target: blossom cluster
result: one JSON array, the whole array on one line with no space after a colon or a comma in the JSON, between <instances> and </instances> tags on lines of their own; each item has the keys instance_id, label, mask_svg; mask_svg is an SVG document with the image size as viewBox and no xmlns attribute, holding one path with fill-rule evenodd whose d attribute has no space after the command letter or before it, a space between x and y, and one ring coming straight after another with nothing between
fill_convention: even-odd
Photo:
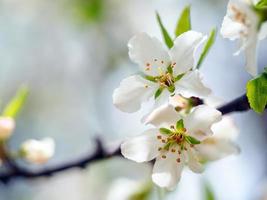
<instances>
[{"instance_id":1,"label":"blossom cluster","mask_svg":"<svg viewBox=\"0 0 267 200\"><path fill-rule=\"evenodd\" d=\"M239 152L239 148L234 142L238 132L231 118L224 116L215 107L219 103L214 103L214 99L209 88L203 83L203 77L196 64L196 53L203 45L208 37L200 32L194 31L190 28L177 36L168 49L156 38L144 33L140 33L131 38L128 44L130 59L139 66L139 73L128 77L122 80L119 86L113 93L113 103L120 111L131 113L142 109L143 102L153 102L153 110L144 116L142 120L149 128L136 137L128 139L121 144L121 151L124 157L137 162L147 162L155 159L152 175L153 182L159 186L171 190L175 188L181 177L182 171L186 166L196 173L202 173L207 162L217 160ZM227 13L223 21L221 31L222 36L231 40L239 39L241 45L237 53L245 50L246 60L246 70L253 76L257 76L256 49L258 40L264 38L267 34L265 23L255 6L252 2L243 0L230 0L227 9ZM166 30L163 33L166 38Z\"/></svg>"}]
</instances>

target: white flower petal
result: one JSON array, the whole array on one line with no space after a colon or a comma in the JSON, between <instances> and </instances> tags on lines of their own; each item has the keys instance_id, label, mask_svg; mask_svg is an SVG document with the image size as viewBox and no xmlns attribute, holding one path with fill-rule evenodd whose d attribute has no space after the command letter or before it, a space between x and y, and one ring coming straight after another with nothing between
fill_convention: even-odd
<instances>
[{"instance_id":1,"label":"white flower petal","mask_svg":"<svg viewBox=\"0 0 267 200\"><path fill-rule=\"evenodd\" d=\"M199 159L197 154L194 149L190 148L188 148L188 160L187 164L188 166L193 172L198 173L202 173L204 169L203 165L199 162Z\"/></svg>"},{"instance_id":2,"label":"white flower petal","mask_svg":"<svg viewBox=\"0 0 267 200\"><path fill-rule=\"evenodd\" d=\"M178 112L176 112L174 107L172 105L166 104L156 109L146 118L145 123L155 125L153 126L160 127L170 127L170 125L175 125L178 120L182 118L181 117Z\"/></svg>"},{"instance_id":3,"label":"white flower petal","mask_svg":"<svg viewBox=\"0 0 267 200\"><path fill-rule=\"evenodd\" d=\"M182 74L187 72L192 68L194 67L194 54L196 49L201 43L205 38L201 33L193 31L187 31L175 39L174 44L169 53L172 61L174 63L176 63L173 68L174 75L177 75Z\"/></svg>"},{"instance_id":4,"label":"white flower petal","mask_svg":"<svg viewBox=\"0 0 267 200\"><path fill-rule=\"evenodd\" d=\"M223 116L222 120L214 124L213 124L211 128L214 134L212 137L220 138L225 139L229 139L233 140L236 139L239 133L239 129L236 126L233 119L231 117L227 116Z\"/></svg>"},{"instance_id":5,"label":"white flower petal","mask_svg":"<svg viewBox=\"0 0 267 200\"><path fill-rule=\"evenodd\" d=\"M165 159L161 157L157 157L155 164L153 168L152 179L155 184L156 184L160 187L166 188L169 190L173 190L179 181L181 177L182 170L184 166L184 160L183 155L180 159L180 160L179 164L176 160L177 158L177 154L168 152Z\"/></svg>"},{"instance_id":6,"label":"white flower petal","mask_svg":"<svg viewBox=\"0 0 267 200\"><path fill-rule=\"evenodd\" d=\"M167 67L170 63L170 59L168 54L167 51L162 44L158 39L154 37L150 37L148 34L144 33L140 33L135 36L131 39L130 40L128 44L129 51L129 55L132 61L140 65L142 71L146 74L153 76L158 76L160 71L161 70L165 72Z\"/></svg>"},{"instance_id":7,"label":"white flower petal","mask_svg":"<svg viewBox=\"0 0 267 200\"><path fill-rule=\"evenodd\" d=\"M267 36L267 22L263 22L265 23L262 23L259 34L259 40L262 40L266 38Z\"/></svg>"},{"instance_id":8,"label":"white flower petal","mask_svg":"<svg viewBox=\"0 0 267 200\"><path fill-rule=\"evenodd\" d=\"M0 117L0 140L5 140L11 136L15 128L15 120L13 118L7 117Z\"/></svg>"},{"instance_id":9,"label":"white flower petal","mask_svg":"<svg viewBox=\"0 0 267 200\"><path fill-rule=\"evenodd\" d=\"M153 159L159 154L158 147L160 146L158 141L157 138L158 129L150 129L146 131L141 135L134 138L129 139L123 143L122 142L121 149L122 155L127 158L134 161L139 162L144 162L149 161Z\"/></svg>"},{"instance_id":10,"label":"white flower petal","mask_svg":"<svg viewBox=\"0 0 267 200\"><path fill-rule=\"evenodd\" d=\"M187 73L179 80L175 83L175 92L176 94L180 94L183 96L188 98L193 96L202 98L208 96L211 92L212 91L203 84L201 75L199 71L198 70L194 70Z\"/></svg>"},{"instance_id":11,"label":"white flower petal","mask_svg":"<svg viewBox=\"0 0 267 200\"><path fill-rule=\"evenodd\" d=\"M212 161L216 160L221 159L232 154L238 154L240 151L239 147L229 139L219 138L214 137L210 137L201 142L201 144L195 146L198 152L200 157L204 160Z\"/></svg>"},{"instance_id":12,"label":"white flower petal","mask_svg":"<svg viewBox=\"0 0 267 200\"><path fill-rule=\"evenodd\" d=\"M170 92L166 89L164 89L160 95L160 96L155 99L154 106L153 105L154 109L155 109L163 105L167 102L169 101L170 96Z\"/></svg>"},{"instance_id":13,"label":"white flower petal","mask_svg":"<svg viewBox=\"0 0 267 200\"><path fill-rule=\"evenodd\" d=\"M225 116L224 116L221 121L217 122L218 123L213 124L211 128L214 133L214 135L208 138L201 142L201 144L195 146L198 152L200 157L204 160L209 160L211 161L220 159L232 154L236 154L240 151L238 146L231 140L235 139L238 135L238 130L234 123L233 119L231 117Z\"/></svg>"},{"instance_id":14,"label":"white flower petal","mask_svg":"<svg viewBox=\"0 0 267 200\"><path fill-rule=\"evenodd\" d=\"M254 36L254 37L253 41L250 42L245 49L245 53L246 63L245 68L248 73L255 77L258 73L257 66L257 36Z\"/></svg>"},{"instance_id":15,"label":"white flower petal","mask_svg":"<svg viewBox=\"0 0 267 200\"><path fill-rule=\"evenodd\" d=\"M223 37L231 40L235 40L240 38L240 33L243 32L247 32L247 28L242 24L235 21L234 21L226 15L224 18L220 32Z\"/></svg>"},{"instance_id":16,"label":"white flower petal","mask_svg":"<svg viewBox=\"0 0 267 200\"><path fill-rule=\"evenodd\" d=\"M43 164L49 160L54 154L55 150L55 143L53 139L51 138L45 138L41 140L37 140L29 139L22 143L21 148L22 151L24 155L24 157L27 161L32 163L35 164Z\"/></svg>"},{"instance_id":17,"label":"white flower petal","mask_svg":"<svg viewBox=\"0 0 267 200\"><path fill-rule=\"evenodd\" d=\"M195 108L191 113L184 118L184 125L190 135L200 140L202 140L207 136L212 135L212 133L211 126L215 123L221 120L222 117L221 112L215 109L205 105L200 105Z\"/></svg>"},{"instance_id":18,"label":"white flower petal","mask_svg":"<svg viewBox=\"0 0 267 200\"><path fill-rule=\"evenodd\" d=\"M153 95L156 90L156 84L152 82L144 79L140 76L138 75L134 75L129 77L122 80L119 87L114 91L113 96L113 103L116 107L122 111L127 112L134 112L140 109L142 102L146 101Z\"/></svg>"}]
</instances>

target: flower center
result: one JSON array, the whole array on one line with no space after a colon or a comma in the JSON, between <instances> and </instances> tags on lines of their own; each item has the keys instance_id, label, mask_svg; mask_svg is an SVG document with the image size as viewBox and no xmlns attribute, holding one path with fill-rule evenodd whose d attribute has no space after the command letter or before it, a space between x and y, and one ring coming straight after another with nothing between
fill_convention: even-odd
<instances>
[{"instance_id":1,"label":"flower center","mask_svg":"<svg viewBox=\"0 0 267 200\"><path fill-rule=\"evenodd\" d=\"M189 147L190 148L194 148L194 145L200 144L200 141L199 141L193 137L192 137L188 134L186 129L183 124L183 120L181 119L176 123L176 127L173 125L170 126L170 129L164 128L159 128L160 132L157 136L157 138L160 142L160 147L159 145L158 151L160 151L162 155L161 157L164 159L167 158L166 153L170 152L172 153L176 153L177 157L176 161L179 163L181 160L180 155L181 157L182 151L187 151Z\"/></svg>"},{"instance_id":2,"label":"flower center","mask_svg":"<svg viewBox=\"0 0 267 200\"><path fill-rule=\"evenodd\" d=\"M167 87L167 88L173 85L174 83L174 78L171 73L168 72L164 74L157 78L156 79L162 88L163 87Z\"/></svg>"}]
</instances>

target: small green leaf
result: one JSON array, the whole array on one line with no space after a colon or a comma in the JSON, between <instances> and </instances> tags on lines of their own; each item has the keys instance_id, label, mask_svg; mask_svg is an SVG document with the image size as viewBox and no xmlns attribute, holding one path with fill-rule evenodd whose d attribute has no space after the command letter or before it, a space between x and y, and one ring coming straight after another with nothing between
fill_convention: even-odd
<instances>
[{"instance_id":1,"label":"small green leaf","mask_svg":"<svg viewBox=\"0 0 267 200\"><path fill-rule=\"evenodd\" d=\"M164 88L159 88L156 92L154 96L154 99L157 99L161 94Z\"/></svg>"},{"instance_id":2,"label":"small green leaf","mask_svg":"<svg viewBox=\"0 0 267 200\"><path fill-rule=\"evenodd\" d=\"M207 200L215 200L215 196L213 191L211 187L208 183L205 182L204 187L204 199Z\"/></svg>"},{"instance_id":3,"label":"small green leaf","mask_svg":"<svg viewBox=\"0 0 267 200\"><path fill-rule=\"evenodd\" d=\"M267 72L265 72L261 74L261 75L254 79L250 80L247 84L247 95L250 106L254 111L258 113L262 113L264 110L266 106L267 102Z\"/></svg>"},{"instance_id":4,"label":"small green leaf","mask_svg":"<svg viewBox=\"0 0 267 200\"><path fill-rule=\"evenodd\" d=\"M190 6L186 6L183 10L178 20L175 31L175 36L177 37L183 33L187 31L191 30L191 26L190 13Z\"/></svg>"},{"instance_id":5,"label":"small green leaf","mask_svg":"<svg viewBox=\"0 0 267 200\"><path fill-rule=\"evenodd\" d=\"M1 114L4 116L15 118L22 108L25 102L29 92L27 87L26 86L22 86L17 92L15 96L8 104L4 109L3 113Z\"/></svg>"},{"instance_id":6,"label":"small green leaf","mask_svg":"<svg viewBox=\"0 0 267 200\"><path fill-rule=\"evenodd\" d=\"M200 144L201 142L195 138L191 136L187 136L185 137L188 143L193 144Z\"/></svg>"},{"instance_id":7,"label":"small green leaf","mask_svg":"<svg viewBox=\"0 0 267 200\"><path fill-rule=\"evenodd\" d=\"M172 134L172 131L166 128L160 128L159 130L161 134L168 135Z\"/></svg>"},{"instance_id":8,"label":"small green leaf","mask_svg":"<svg viewBox=\"0 0 267 200\"><path fill-rule=\"evenodd\" d=\"M181 120L177 121L176 126L176 128L178 131L184 128L184 126L183 119L179 119Z\"/></svg>"},{"instance_id":9,"label":"small green leaf","mask_svg":"<svg viewBox=\"0 0 267 200\"><path fill-rule=\"evenodd\" d=\"M164 26L162 22L159 14L158 13L157 11L156 13L156 17L162 33L166 46L167 45L170 49L173 45L173 41L169 34Z\"/></svg>"},{"instance_id":10,"label":"small green leaf","mask_svg":"<svg viewBox=\"0 0 267 200\"><path fill-rule=\"evenodd\" d=\"M217 33L216 28L213 28L211 32L210 33L209 37L205 45L198 61L196 68L199 69L203 61L207 55L210 49L214 43L215 41L216 33L216 31Z\"/></svg>"}]
</instances>

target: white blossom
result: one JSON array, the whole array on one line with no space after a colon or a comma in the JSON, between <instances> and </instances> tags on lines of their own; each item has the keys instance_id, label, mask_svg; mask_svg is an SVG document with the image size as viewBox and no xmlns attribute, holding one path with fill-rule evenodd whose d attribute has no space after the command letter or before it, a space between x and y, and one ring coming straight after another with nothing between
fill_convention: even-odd
<instances>
[{"instance_id":1,"label":"white blossom","mask_svg":"<svg viewBox=\"0 0 267 200\"><path fill-rule=\"evenodd\" d=\"M234 54L237 55L242 51L244 51L246 59L246 63L245 67L248 72L253 76L257 76L257 46L258 40L266 37L267 33L266 27L266 23L260 26L261 22L258 14L255 10L253 6L253 2L249 0L230 0L228 4L226 16L224 18L221 29L221 33L223 37L232 40L239 40L240 46L239 50Z\"/></svg>"},{"instance_id":2,"label":"white blossom","mask_svg":"<svg viewBox=\"0 0 267 200\"><path fill-rule=\"evenodd\" d=\"M201 162L202 157L199 157L198 146L209 136L213 135L213 131L211 127L213 124L221 120L221 113L215 109L204 105L197 106L192 112L185 116L181 116L174 108L173 106L167 104L160 107L150 114L146 121L156 127L149 129L139 136L128 140L121 145L121 150L124 157L139 162L145 162L157 158L153 170L152 179L158 186L170 189L174 189L180 179L182 171L185 165L188 165L191 170L197 173L204 171Z\"/></svg>"},{"instance_id":3,"label":"white blossom","mask_svg":"<svg viewBox=\"0 0 267 200\"><path fill-rule=\"evenodd\" d=\"M53 139L51 138L45 138L41 140L39 140L29 139L22 143L21 147L21 151L24 159L31 163L36 164L43 164L47 162L54 154L55 148L55 144Z\"/></svg>"},{"instance_id":4,"label":"white blossom","mask_svg":"<svg viewBox=\"0 0 267 200\"><path fill-rule=\"evenodd\" d=\"M146 101L153 96L156 100L156 104L161 104L167 100L172 93L181 94L186 97L196 96L199 97L203 97L210 94L210 90L202 82L202 78L198 70L192 70L194 66L194 54L196 49L205 38L201 33L193 31L189 31L182 34L174 40L174 45L170 50L166 50L157 38L151 37L145 33L141 33L135 36L130 40L128 45L129 49L129 55L132 61L138 64L143 75L133 75L122 80L119 87L113 92L113 102L116 107L125 112L134 112L140 109L142 102Z\"/></svg>"},{"instance_id":5,"label":"white blossom","mask_svg":"<svg viewBox=\"0 0 267 200\"><path fill-rule=\"evenodd\" d=\"M7 117L0 117L0 140L5 140L9 138L13 132L13 131L15 128L15 122L13 118Z\"/></svg>"},{"instance_id":6,"label":"white blossom","mask_svg":"<svg viewBox=\"0 0 267 200\"><path fill-rule=\"evenodd\" d=\"M201 144L196 146L200 158L204 161L212 161L220 159L232 154L236 154L239 153L239 148L234 142L238 135L239 131L235 124L233 119L228 116L223 116L221 121L214 124L211 128L214 134L201 142ZM182 97L179 95L175 95L170 99L170 103L175 109L179 111L180 114L186 114L185 111L192 109L192 102L195 99L189 99ZM211 95L203 100L205 104L214 108L222 105L223 101L217 97Z\"/></svg>"}]
</instances>

